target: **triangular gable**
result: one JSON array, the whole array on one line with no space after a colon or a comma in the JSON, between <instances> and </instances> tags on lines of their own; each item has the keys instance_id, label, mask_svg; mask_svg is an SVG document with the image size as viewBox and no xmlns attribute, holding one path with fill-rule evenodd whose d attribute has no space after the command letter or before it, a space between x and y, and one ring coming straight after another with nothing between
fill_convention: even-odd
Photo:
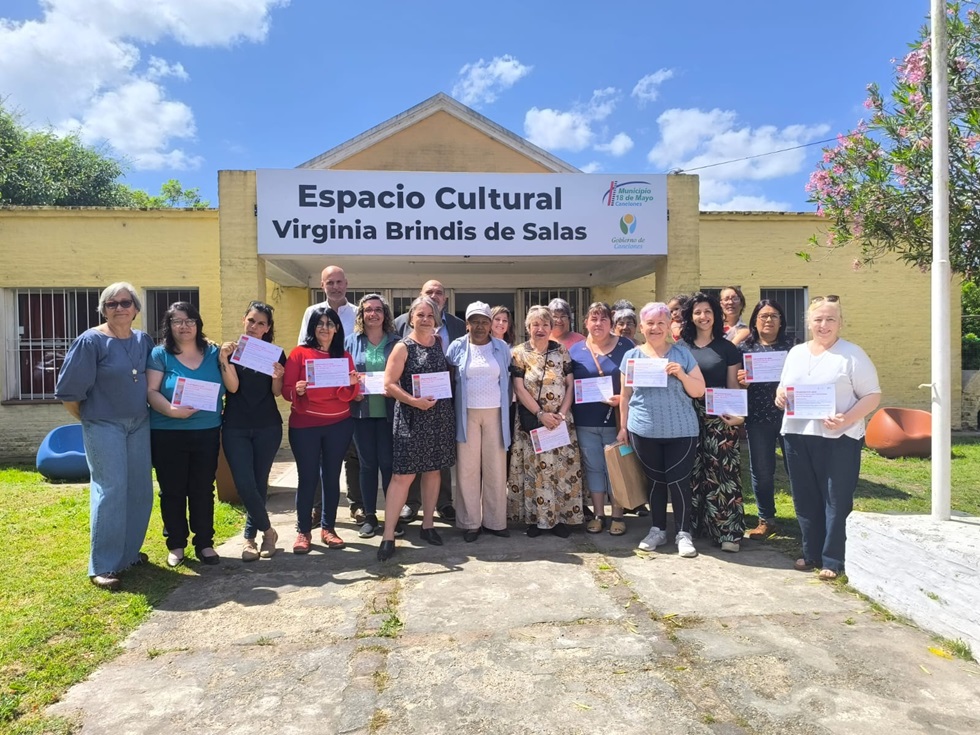
<instances>
[{"instance_id":1,"label":"triangular gable","mask_svg":"<svg viewBox=\"0 0 980 735\"><path fill-rule=\"evenodd\" d=\"M298 168L361 170L416 170L534 173L576 173L578 169L561 160L443 93L439 93L418 105L394 117L302 164Z\"/></svg>"}]
</instances>

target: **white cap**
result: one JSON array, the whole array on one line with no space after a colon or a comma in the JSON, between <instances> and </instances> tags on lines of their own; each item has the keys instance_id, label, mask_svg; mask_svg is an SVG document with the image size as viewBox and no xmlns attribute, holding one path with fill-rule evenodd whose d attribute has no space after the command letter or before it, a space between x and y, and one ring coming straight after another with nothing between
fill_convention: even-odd
<instances>
[{"instance_id":1,"label":"white cap","mask_svg":"<svg viewBox=\"0 0 980 735\"><path fill-rule=\"evenodd\" d=\"M472 315L481 315L491 319L491 309L489 305L481 301L477 301L470 304L469 305L466 310L465 315L466 320L469 320Z\"/></svg>"}]
</instances>

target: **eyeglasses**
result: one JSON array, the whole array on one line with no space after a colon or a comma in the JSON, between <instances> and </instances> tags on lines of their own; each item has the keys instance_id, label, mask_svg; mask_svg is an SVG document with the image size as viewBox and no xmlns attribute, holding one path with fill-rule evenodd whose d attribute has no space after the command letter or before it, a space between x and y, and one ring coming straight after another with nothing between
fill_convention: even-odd
<instances>
[{"instance_id":1,"label":"eyeglasses","mask_svg":"<svg viewBox=\"0 0 980 735\"><path fill-rule=\"evenodd\" d=\"M330 330L331 329L337 329L337 325L332 322L321 322L316 325L316 329Z\"/></svg>"},{"instance_id":2,"label":"eyeglasses","mask_svg":"<svg viewBox=\"0 0 980 735\"><path fill-rule=\"evenodd\" d=\"M840 301L840 296L832 294L830 295L813 297L810 302L811 304L822 301L830 302L832 303Z\"/></svg>"},{"instance_id":3,"label":"eyeglasses","mask_svg":"<svg viewBox=\"0 0 980 735\"><path fill-rule=\"evenodd\" d=\"M385 309L377 307L372 308L364 308L362 313L369 314L383 314Z\"/></svg>"},{"instance_id":4,"label":"eyeglasses","mask_svg":"<svg viewBox=\"0 0 980 735\"><path fill-rule=\"evenodd\" d=\"M171 326L177 327L190 326L196 326L197 322L193 319L187 319L172 318L170 321Z\"/></svg>"},{"instance_id":5,"label":"eyeglasses","mask_svg":"<svg viewBox=\"0 0 980 735\"><path fill-rule=\"evenodd\" d=\"M124 299L126 300L112 301L106 301L104 304L105 309L128 309L132 307L134 303L134 301L130 299Z\"/></svg>"},{"instance_id":6,"label":"eyeglasses","mask_svg":"<svg viewBox=\"0 0 980 735\"><path fill-rule=\"evenodd\" d=\"M736 296L728 296L730 297L725 297L720 299L720 303L740 302L740 299Z\"/></svg>"},{"instance_id":7,"label":"eyeglasses","mask_svg":"<svg viewBox=\"0 0 980 735\"><path fill-rule=\"evenodd\" d=\"M780 314L759 314L757 318L764 321L780 321Z\"/></svg>"}]
</instances>

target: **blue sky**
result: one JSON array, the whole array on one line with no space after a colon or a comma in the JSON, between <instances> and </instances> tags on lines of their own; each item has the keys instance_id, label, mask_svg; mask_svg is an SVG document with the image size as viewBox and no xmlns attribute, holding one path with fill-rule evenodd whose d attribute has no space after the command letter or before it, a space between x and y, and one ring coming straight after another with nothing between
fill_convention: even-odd
<instances>
[{"instance_id":1,"label":"blue sky","mask_svg":"<svg viewBox=\"0 0 980 735\"><path fill-rule=\"evenodd\" d=\"M851 129L862 116L867 82L890 86L892 57L902 58L929 10L929 0L825 0L815 3L770 0L606 3L565 2L329 2L322 0L4 0L0 5L0 96L31 125L78 130L86 142L105 143L132 164L125 183L154 192L169 178L176 178L216 204L218 169L290 168L443 91L578 168L606 173L667 172L818 141ZM701 208L809 211L804 185L821 151L816 147L702 170Z\"/></svg>"}]
</instances>

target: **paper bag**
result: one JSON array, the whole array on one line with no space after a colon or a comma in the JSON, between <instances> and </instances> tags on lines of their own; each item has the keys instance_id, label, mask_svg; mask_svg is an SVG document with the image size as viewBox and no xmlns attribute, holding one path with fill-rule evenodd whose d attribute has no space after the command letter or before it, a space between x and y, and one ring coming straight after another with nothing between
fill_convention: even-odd
<instances>
[{"instance_id":1,"label":"paper bag","mask_svg":"<svg viewBox=\"0 0 980 735\"><path fill-rule=\"evenodd\" d=\"M649 482L644 473L635 452L627 443L616 443L605 447L604 452L607 469L614 498L617 504L628 510L645 504L649 502L648 494Z\"/></svg>"}]
</instances>

